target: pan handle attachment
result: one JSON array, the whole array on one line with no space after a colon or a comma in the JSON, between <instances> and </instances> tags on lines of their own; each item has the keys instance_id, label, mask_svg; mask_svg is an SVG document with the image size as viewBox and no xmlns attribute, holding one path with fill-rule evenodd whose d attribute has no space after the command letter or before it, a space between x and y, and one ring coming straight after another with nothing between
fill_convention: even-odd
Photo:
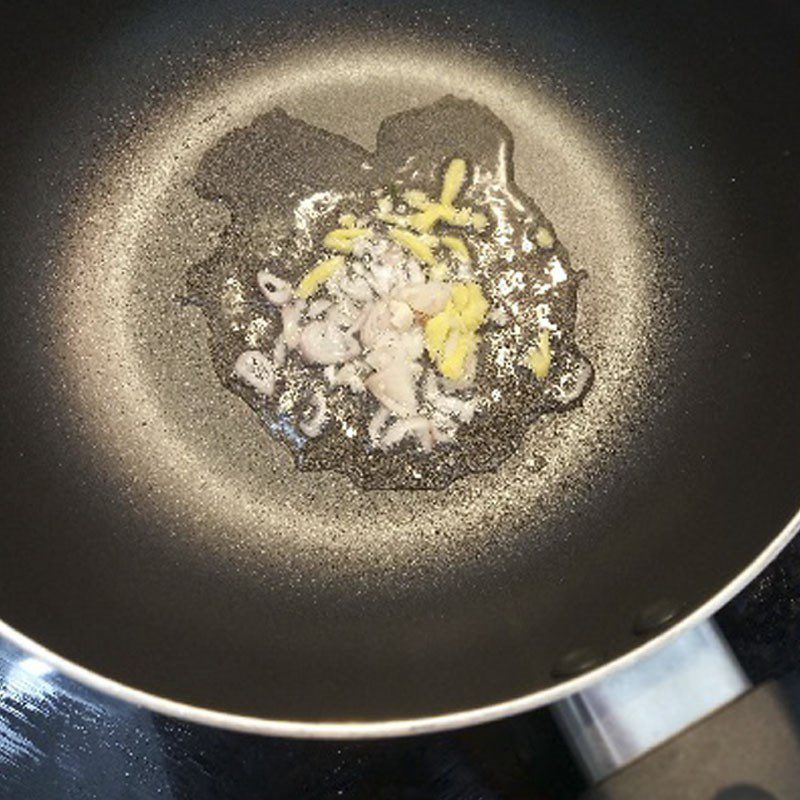
<instances>
[{"instance_id":1,"label":"pan handle attachment","mask_svg":"<svg viewBox=\"0 0 800 800\"><path fill-rule=\"evenodd\" d=\"M554 715L593 787L581 800L675 800L794 800L800 783L800 723L794 709L800 707L800 675L753 688L715 624L709 620L688 631L642 661L599 682L554 706Z\"/></svg>"},{"instance_id":2,"label":"pan handle attachment","mask_svg":"<svg viewBox=\"0 0 800 800\"><path fill-rule=\"evenodd\" d=\"M554 706L555 717L589 780L595 784L623 768L657 746L743 694L750 688L750 683L714 622L709 620L699 624L632 666L617 672Z\"/></svg>"}]
</instances>

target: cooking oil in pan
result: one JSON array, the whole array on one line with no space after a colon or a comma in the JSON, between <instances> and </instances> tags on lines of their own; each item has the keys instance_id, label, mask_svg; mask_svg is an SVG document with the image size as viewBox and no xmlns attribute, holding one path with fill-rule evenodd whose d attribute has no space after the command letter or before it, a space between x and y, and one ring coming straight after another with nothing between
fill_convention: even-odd
<instances>
[{"instance_id":1,"label":"cooking oil in pan","mask_svg":"<svg viewBox=\"0 0 800 800\"><path fill-rule=\"evenodd\" d=\"M374 154L343 137L310 125L277 109L222 138L202 159L195 176L195 188L202 197L224 204L232 219L212 257L191 266L188 275L188 293L202 308L210 330L209 343L215 370L224 385L244 399L262 419L268 432L291 449L299 470L338 470L366 489L442 488L463 475L493 470L516 451L530 425L543 414L566 410L580 400L591 384L592 368L574 342L578 286L583 275L570 268L569 257L540 208L513 183L513 140L509 130L487 107L448 96L430 105L397 114L382 122ZM237 377L234 366L242 352L260 352L270 359L283 326L281 311L264 298L256 276L265 269L296 287L321 254L319 243L342 218L363 216L387 200L401 214L406 190L437 196L446 164L462 158L469 170L461 201L486 219L485 228L470 239L472 262L470 277L480 285L493 314L481 331L475 378L468 394L476 410L451 439L426 449L411 435L390 447L377 444L369 429L378 402L367 392L356 393L343 386L331 386L322 366L309 367L297 353L288 352L275 389L266 396ZM326 392L325 426L308 436L307 420L313 409L315 387ZM545 331L548 364L536 374L520 355L542 346Z\"/></svg>"}]
</instances>

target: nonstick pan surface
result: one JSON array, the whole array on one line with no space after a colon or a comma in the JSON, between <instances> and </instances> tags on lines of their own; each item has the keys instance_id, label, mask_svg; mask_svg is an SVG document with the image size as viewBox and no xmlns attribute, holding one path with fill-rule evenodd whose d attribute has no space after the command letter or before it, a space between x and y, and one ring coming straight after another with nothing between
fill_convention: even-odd
<instances>
[{"instance_id":1,"label":"nonstick pan surface","mask_svg":"<svg viewBox=\"0 0 800 800\"><path fill-rule=\"evenodd\" d=\"M0 140L2 291L0 615L3 631L99 686L162 710L207 722L294 735L370 735L473 722L546 702L580 685L580 679L695 615L708 614L760 567L794 531L800 491L798 181L798 13L791 3L506 2L499 4L243 2L225 3L38 3L5 9ZM449 94L486 104L514 133L514 180L541 206L587 279L580 287L577 336L595 369L594 385L578 408L539 420L518 453L495 473L464 478L443 491L362 491L341 475L297 472L287 451L267 437L246 405L221 387L212 370L202 313L181 301L187 267L211 253L229 220L224 204L198 197L191 182L201 158L224 136L276 107L373 150L378 126L386 116ZM230 180L246 182L250 154L230 161Z\"/></svg>"}]
</instances>

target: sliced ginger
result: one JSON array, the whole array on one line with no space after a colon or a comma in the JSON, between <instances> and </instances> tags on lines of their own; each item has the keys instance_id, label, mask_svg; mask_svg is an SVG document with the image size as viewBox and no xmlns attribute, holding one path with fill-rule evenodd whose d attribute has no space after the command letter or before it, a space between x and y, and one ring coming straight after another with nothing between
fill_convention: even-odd
<instances>
[{"instance_id":1,"label":"sliced ginger","mask_svg":"<svg viewBox=\"0 0 800 800\"><path fill-rule=\"evenodd\" d=\"M371 230L367 228L344 227L330 232L323 238L323 246L329 249L346 254L352 253L354 241L359 238L371 235Z\"/></svg>"},{"instance_id":2,"label":"sliced ginger","mask_svg":"<svg viewBox=\"0 0 800 800\"><path fill-rule=\"evenodd\" d=\"M547 328L540 331L537 345L530 348L526 356L525 364L534 374L538 380L544 380L547 376L551 366L552 358L552 354L550 346L550 336Z\"/></svg>"},{"instance_id":3,"label":"sliced ginger","mask_svg":"<svg viewBox=\"0 0 800 800\"><path fill-rule=\"evenodd\" d=\"M478 283L454 283L452 287L451 297L446 308L441 312L428 320L425 326L425 334L426 348L430 358L435 363L442 375L455 381L463 377L470 357L475 353L479 340L477 332L485 320L489 306Z\"/></svg>"},{"instance_id":4,"label":"sliced ginger","mask_svg":"<svg viewBox=\"0 0 800 800\"><path fill-rule=\"evenodd\" d=\"M300 282L296 291L296 295L302 299L307 299L313 294L339 270L344 266L345 260L343 256L338 255L320 262L304 276Z\"/></svg>"},{"instance_id":5,"label":"sliced ginger","mask_svg":"<svg viewBox=\"0 0 800 800\"><path fill-rule=\"evenodd\" d=\"M396 242L408 250L421 261L427 265L432 266L436 264L436 258L430 245L421 237L409 231L399 228L395 228L389 231L389 236Z\"/></svg>"}]
</instances>

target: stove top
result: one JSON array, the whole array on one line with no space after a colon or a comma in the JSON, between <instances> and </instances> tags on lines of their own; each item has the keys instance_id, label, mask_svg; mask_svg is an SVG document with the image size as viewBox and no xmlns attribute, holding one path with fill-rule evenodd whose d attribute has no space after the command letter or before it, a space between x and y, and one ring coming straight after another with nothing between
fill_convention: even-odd
<instances>
[{"instance_id":1,"label":"stove top","mask_svg":"<svg viewBox=\"0 0 800 800\"><path fill-rule=\"evenodd\" d=\"M382 742L332 743L267 739L181 723L108 698L79 685L4 641L0 641L0 800L258 800L440 800L577 800L585 787L582 777L547 709L475 728L451 733ZM800 670L800 540L795 540L760 578L722 610L716 619L752 681L756 684Z\"/></svg>"}]
</instances>

